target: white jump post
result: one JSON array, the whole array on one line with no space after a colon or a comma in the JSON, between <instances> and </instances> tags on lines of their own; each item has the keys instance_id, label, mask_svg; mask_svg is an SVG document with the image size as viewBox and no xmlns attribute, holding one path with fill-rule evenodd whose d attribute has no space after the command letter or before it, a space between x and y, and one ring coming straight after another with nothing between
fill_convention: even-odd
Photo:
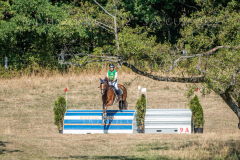
<instances>
[{"instance_id":1,"label":"white jump post","mask_svg":"<svg viewBox=\"0 0 240 160\"><path fill-rule=\"evenodd\" d=\"M67 88L65 89L66 95L66 112L67 110Z\"/></svg>"},{"instance_id":2,"label":"white jump post","mask_svg":"<svg viewBox=\"0 0 240 160\"><path fill-rule=\"evenodd\" d=\"M139 98L138 94L139 96L139 90L141 90L141 92L145 92L146 94L145 93L146 97L146 110L147 108L147 95L146 88L141 88L141 86L138 86L138 87L137 100Z\"/></svg>"},{"instance_id":3,"label":"white jump post","mask_svg":"<svg viewBox=\"0 0 240 160\"><path fill-rule=\"evenodd\" d=\"M142 88L141 91L146 93L146 111L147 109L147 95L146 88Z\"/></svg>"},{"instance_id":4,"label":"white jump post","mask_svg":"<svg viewBox=\"0 0 240 160\"><path fill-rule=\"evenodd\" d=\"M139 91L141 88L139 85L138 88L137 98L138 100L139 92Z\"/></svg>"}]
</instances>

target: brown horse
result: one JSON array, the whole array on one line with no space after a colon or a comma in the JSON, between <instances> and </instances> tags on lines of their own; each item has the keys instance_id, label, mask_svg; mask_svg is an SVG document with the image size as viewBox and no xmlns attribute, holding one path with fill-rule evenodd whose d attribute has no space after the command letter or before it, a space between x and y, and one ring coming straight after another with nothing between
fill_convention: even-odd
<instances>
[{"instance_id":1,"label":"brown horse","mask_svg":"<svg viewBox=\"0 0 240 160\"><path fill-rule=\"evenodd\" d=\"M121 89L123 94L120 96L116 97L115 93L114 92L113 88L110 84L109 86L109 79L106 77L105 79L101 79L100 77L100 87L99 87L101 90L103 105L103 114L102 125L104 125L107 118L107 111L106 111L108 107L109 106L113 105L117 102L119 102L119 109L122 110L126 110L127 108L127 100L126 102L127 95L127 91L125 87L123 85L119 84L118 85L119 89ZM116 99L117 98L119 99Z\"/></svg>"}]
</instances>

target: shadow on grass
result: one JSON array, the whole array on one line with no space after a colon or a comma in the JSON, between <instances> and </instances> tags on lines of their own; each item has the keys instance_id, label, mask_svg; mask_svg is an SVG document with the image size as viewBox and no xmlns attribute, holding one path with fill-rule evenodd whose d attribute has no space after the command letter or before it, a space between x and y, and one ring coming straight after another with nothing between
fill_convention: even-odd
<instances>
[{"instance_id":1,"label":"shadow on grass","mask_svg":"<svg viewBox=\"0 0 240 160\"><path fill-rule=\"evenodd\" d=\"M6 142L0 141L0 147L6 147L6 144L10 143L9 144L12 142Z\"/></svg>"},{"instance_id":2,"label":"shadow on grass","mask_svg":"<svg viewBox=\"0 0 240 160\"><path fill-rule=\"evenodd\" d=\"M138 144L137 147L137 151L140 152L144 151L157 150L168 150L173 147L170 146L170 144L164 143L153 142L155 143L143 144Z\"/></svg>"},{"instance_id":3,"label":"shadow on grass","mask_svg":"<svg viewBox=\"0 0 240 160\"><path fill-rule=\"evenodd\" d=\"M22 152L24 151L16 150L8 150L4 148L0 148L0 155L2 154L9 153L18 152ZM12 142L6 142L0 141L0 147L6 147L6 145L7 143L11 143Z\"/></svg>"}]
</instances>

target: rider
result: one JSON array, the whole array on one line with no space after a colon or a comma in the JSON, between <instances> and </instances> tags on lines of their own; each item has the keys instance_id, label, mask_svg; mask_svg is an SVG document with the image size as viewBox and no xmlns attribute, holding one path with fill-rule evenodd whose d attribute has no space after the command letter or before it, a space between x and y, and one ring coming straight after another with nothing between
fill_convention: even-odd
<instances>
[{"instance_id":1,"label":"rider","mask_svg":"<svg viewBox=\"0 0 240 160\"><path fill-rule=\"evenodd\" d=\"M113 85L115 87L117 95L120 95L120 92L118 88L117 77L117 71L115 70L114 69L115 66L112 64L109 65L110 70L108 71L107 76L111 82L112 81L114 82L110 85Z\"/></svg>"}]
</instances>

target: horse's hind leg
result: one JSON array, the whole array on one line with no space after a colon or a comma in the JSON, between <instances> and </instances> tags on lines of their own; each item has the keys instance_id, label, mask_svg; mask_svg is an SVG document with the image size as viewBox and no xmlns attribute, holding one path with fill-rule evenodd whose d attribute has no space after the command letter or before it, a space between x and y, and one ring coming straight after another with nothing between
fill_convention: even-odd
<instances>
[{"instance_id":1,"label":"horse's hind leg","mask_svg":"<svg viewBox=\"0 0 240 160\"><path fill-rule=\"evenodd\" d=\"M124 91L122 96L123 106L122 106L124 109L125 110L129 109L128 108L128 104L126 100L127 98L127 91L125 87L123 89Z\"/></svg>"},{"instance_id":2,"label":"horse's hind leg","mask_svg":"<svg viewBox=\"0 0 240 160\"><path fill-rule=\"evenodd\" d=\"M119 102L119 110L127 110L127 101L122 101L124 100L120 101Z\"/></svg>"},{"instance_id":3,"label":"horse's hind leg","mask_svg":"<svg viewBox=\"0 0 240 160\"><path fill-rule=\"evenodd\" d=\"M124 103L121 99L119 102L119 110L123 110L123 103Z\"/></svg>"},{"instance_id":4,"label":"horse's hind leg","mask_svg":"<svg viewBox=\"0 0 240 160\"><path fill-rule=\"evenodd\" d=\"M126 102L122 102L122 106L123 110L126 110L125 103Z\"/></svg>"},{"instance_id":5,"label":"horse's hind leg","mask_svg":"<svg viewBox=\"0 0 240 160\"><path fill-rule=\"evenodd\" d=\"M128 110L128 105L127 101L122 102L124 103L124 109L127 110Z\"/></svg>"}]
</instances>

